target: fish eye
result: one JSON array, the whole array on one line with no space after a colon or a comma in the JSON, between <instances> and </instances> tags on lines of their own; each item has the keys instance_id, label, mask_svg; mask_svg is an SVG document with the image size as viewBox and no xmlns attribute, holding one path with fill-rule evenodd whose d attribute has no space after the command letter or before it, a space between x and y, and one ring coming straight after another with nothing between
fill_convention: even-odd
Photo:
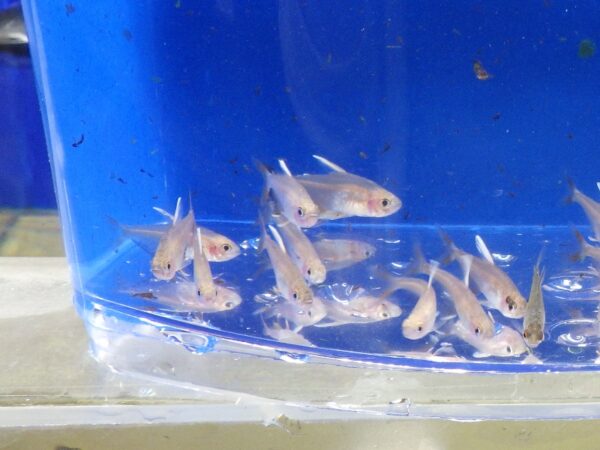
<instances>
[{"instance_id":1,"label":"fish eye","mask_svg":"<svg viewBox=\"0 0 600 450\"><path fill-rule=\"evenodd\" d=\"M307 311L307 315L310 317L312 317L312 311L310 309Z\"/></svg>"},{"instance_id":2,"label":"fish eye","mask_svg":"<svg viewBox=\"0 0 600 450\"><path fill-rule=\"evenodd\" d=\"M201 292L198 288L197 293L198 296L202 296Z\"/></svg>"},{"instance_id":3,"label":"fish eye","mask_svg":"<svg viewBox=\"0 0 600 450\"><path fill-rule=\"evenodd\" d=\"M231 248L232 247L228 244L224 244L222 247L225 252L229 251Z\"/></svg>"},{"instance_id":4,"label":"fish eye","mask_svg":"<svg viewBox=\"0 0 600 450\"><path fill-rule=\"evenodd\" d=\"M293 292L292 296L294 300L295 298L295 301L298 297L298 293L297 292Z\"/></svg>"},{"instance_id":5,"label":"fish eye","mask_svg":"<svg viewBox=\"0 0 600 450\"><path fill-rule=\"evenodd\" d=\"M527 330L523 332L523 336L524 338L528 338L529 336L529 334Z\"/></svg>"},{"instance_id":6,"label":"fish eye","mask_svg":"<svg viewBox=\"0 0 600 450\"><path fill-rule=\"evenodd\" d=\"M420 332L424 329L423 328L422 326L418 326L417 330Z\"/></svg>"},{"instance_id":7,"label":"fish eye","mask_svg":"<svg viewBox=\"0 0 600 450\"><path fill-rule=\"evenodd\" d=\"M381 203L382 207L387 208L391 203L391 201L386 198L382 199Z\"/></svg>"},{"instance_id":8,"label":"fish eye","mask_svg":"<svg viewBox=\"0 0 600 450\"><path fill-rule=\"evenodd\" d=\"M381 314L383 318L388 318L389 316L388 312L384 311Z\"/></svg>"},{"instance_id":9,"label":"fish eye","mask_svg":"<svg viewBox=\"0 0 600 450\"><path fill-rule=\"evenodd\" d=\"M368 250L366 250L365 253L365 255L367 258L371 256L371 252Z\"/></svg>"},{"instance_id":10,"label":"fish eye","mask_svg":"<svg viewBox=\"0 0 600 450\"><path fill-rule=\"evenodd\" d=\"M233 302L229 301L225 303L225 308L230 309L232 309L234 305Z\"/></svg>"},{"instance_id":11,"label":"fish eye","mask_svg":"<svg viewBox=\"0 0 600 450\"><path fill-rule=\"evenodd\" d=\"M507 346L506 349L506 350L508 354L512 354L512 350L511 346Z\"/></svg>"},{"instance_id":12,"label":"fish eye","mask_svg":"<svg viewBox=\"0 0 600 450\"><path fill-rule=\"evenodd\" d=\"M481 332L480 328L478 327L476 327L474 331L476 335L479 335Z\"/></svg>"},{"instance_id":13,"label":"fish eye","mask_svg":"<svg viewBox=\"0 0 600 450\"><path fill-rule=\"evenodd\" d=\"M171 270L171 264L169 263L167 263L167 270Z\"/></svg>"},{"instance_id":14,"label":"fish eye","mask_svg":"<svg viewBox=\"0 0 600 450\"><path fill-rule=\"evenodd\" d=\"M307 273L310 277L311 273L311 269L309 269L311 268L307 269Z\"/></svg>"},{"instance_id":15,"label":"fish eye","mask_svg":"<svg viewBox=\"0 0 600 450\"><path fill-rule=\"evenodd\" d=\"M297 212L297 213L299 217L303 217L304 215L304 209L302 207L298 207Z\"/></svg>"}]
</instances>

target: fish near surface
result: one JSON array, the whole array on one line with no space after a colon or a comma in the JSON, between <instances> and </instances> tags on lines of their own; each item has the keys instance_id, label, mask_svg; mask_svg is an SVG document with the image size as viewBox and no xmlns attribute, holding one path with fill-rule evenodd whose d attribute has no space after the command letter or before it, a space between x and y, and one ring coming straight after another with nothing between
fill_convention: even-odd
<instances>
[{"instance_id":1,"label":"fish near surface","mask_svg":"<svg viewBox=\"0 0 600 450\"><path fill-rule=\"evenodd\" d=\"M266 324L263 319L263 333L267 336L278 341L290 344L311 347L315 346L312 343L299 333L300 329L291 329L286 321L284 326L282 326L276 321L270 326Z\"/></svg>"},{"instance_id":2,"label":"fish near surface","mask_svg":"<svg viewBox=\"0 0 600 450\"><path fill-rule=\"evenodd\" d=\"M567 201L579 204L583 209L591 224L597 241L600 241L600 204L578 190L572 180L568 180L570 192Z\"/></svg>"},{"instance_id":3,"label":"fish near surface","mask_svg":"<svg viewBox=\"0 0 600 450\"><path fill-rule=\"evenodd\" d=\"M455 277L450 273L436 266L426 262L421 252L420 248L416 247L414 260L409 268L409 272L416 273L433 274L434 281L440 284L449 296L457 312L459 319L467 330L475 337L479 339L488 338L494 335L495 328L494 324L473 293L468 287L468 278L463 282Z\"/></svg>"},{"instance_id":4,"label":"fish near surface","mask_svg":"<svg viewBox=\"0 0 600 450\"><path fill-rule=\"evenodd\" d=\"M330 300L325 303L327 310L327 317L332 322L315 325L318 327L327 327L351 324L360 324L380 322L398 317L402 314L401 308L393 302L382 298L369 295L362 292L347 301Z\"/></svg>"},{"instance_id":5,"label":"fish near surface","mask_svg":"<svg viewBox=\"0 0 600 450\"><path fill-rule=\"evenodd\" d=\"M269 227L273 235L276 239L277 243L267 235L264 220L261 215L259 218L261 229L261 236L259 252L266 250L274 272L276 281L276 288L279 294L289 301L304 305L312 304L313 300L313 293L306 283L303 276L298 268L291 259L287 253L281 237L275 228L269 225Z\"/></svg>"},{"instance_id":6,"label":"fish near surface","mask_svg":"<svg viewBox=\"0 0 600 450\"><path fill-rule=\"evenodd\" d=\"M420 279L408 277L397 277L379 272L380 276L384 278L387 283L387 288L382 296L384 297L398 290L403 290L411 292L419 297L409 316L402 322L402 329L404 337L411 340L417 340L424 337L433 331L437 313L437 298L435 290L432 285L433 278L438 269L435 264L429 276L428 282Z\"/></svg>"},{"instance_id":7,"label":"fish near surface","mask_svg":"<svg viewBox=\"0 0 600 450\"><path fill-rule=\"evenodd\" d=\"M583 235L579 231L574 229L575 235L580 247L579 251L571 256L571 259L575 261L579 261L583 260L588 257L600 263L600 248L592 245L588 243Z\"/></svg>"},{"instance_id":8,"label":"fish near surface","mask_svg":"<svg viewBox=\"0 0 600 450\"><path fill-rule=\"evenodd\" d=\"M327 311L323 301L319 297L314 297L311 304L299 304L295 302L284 300L261 308L256 311L256 314L261 313L266 318L270 318L274 317L285 320L294 324L298 330L304 327L311 326L321 321L326 316Z\"/></svg>"},{"instance_id":9,"label":"fish near surface","mask_svg":"<svg viewBox=\"0 0 600 450\"><path fill-rule=\"evenodd\" d=\"M476 339L471 332L465 328L463 324L459 322L454 327L452 331L461 339L477 349L477 352L473 355L477 358L490 356L503 357L515 357L527 352L528 348L520 333L510 327L504 326L495 334L490 337L483 339Z\"/></svg>"},{"instance_id":10,"label":"fish near surface","mask_svg":"<svg viewBox=\"0 0 600 450\"><path fill-rule=\"evenodd\" d=\"M195 282L186 280L179 280L174 283L162 286L153 292L160 303L170 306L177 310L182 310L192 312L207 313L217 313L232 310L241 304L242 300L238 293L233 289L217 284L216 287L216 294L212 300L208 300L201 296L199 296Z\"/></svg>"},{"instance_id":11,"label":"fish near surface","mask_svg":"<svg viewBox=\"0 0 600 450\"><path fill-rule=\"evenodd\" d=\"M329 271L340 270L354 265L374 256L376 252L375 247L363 241L347 239L321 239L314 242L313 245L319 257L325 266Z\"/></svg>"},{"instance_id":12,"label":"fish near surface","mask_svg":"<svg viewBox=\"0 0 600 450\"><path fill-rule=\"evenodd\" d=\"M158 247L151 261L151 270L153 274L157 279L167 281L173 279L176 273L185 267L186 263L186 250L192 243L195 227L195 223L193 211L190 204L190 209L187 215L181 219L181 197L178 201L172 224L160 238Z\"/></svg>"},{"instance_id":13,"label":"fish near surface","mask_svg":"<svg viewBox=\"0 0 600 450\"><path fill-rule=\"evenodd\" d=\"M477 235L476 240L477 247L484 257L482 258L472 255L457 247L447 234L440 232L448 250L449 260L458 260L464 275L484 294L490 307L499 310L505 317L514 318L521 318L525 315L526 301L510 277L496 265L491 254L481 237Z\"/></svg>"},{"instance_id":14,"label":"fish near surface","mask_svg":"<svg viewBox=\"0 0 600 450\"><path fill-rule=\"evenodd\" d=\"M313 226L317 223L319 216L319 209L306 190L289 171L283 160L279 160L281 168L286 172L282 174L274 173L258 160L254 160L256 166L263 176L265 185L265 191L262 196L267 197L269 193L276 202L279 209L287 219L302 228L309 228Z\"/></svg>"},{"instance_id":15,"label":"fish near surface","mask_svg":"<svg viewBox=\"0 0 600 450\"><path fill-rule=\"evenodd\" d=\"M534 267L531 288L523 325L524 328L523 335L528 345L533 348L537 347L544 339L545 317L545 307L543 297L543 291L542 287L544 279L545 271L540 269L542 253Z\"/></svg>"},{"instance_id":16,"label":"fish near surface","mask_svg":"<svg viewBox=\"0 0 600 450\"><path fill-rule=\"evenodd\" d=\"M204 256L201 243L202 241L201 230L196 229L193 250L193 268L194 280L198 296L209 302L215 301L218 293L213 278L209 263L206 257Z\"/></svg>"},{"instance_id":17,"label":"fish near surface","mask_svg":"<svg viewBox=\"0 0 600 450\"><path fill-rule=\"evenodd\" d=\"M365 217L385 217L395 213L402 207L402 202L398 197L372 181L350 173L333 163L317 155L312 156L333 171L327 174L301 175L295 177L302 185L319 208L321 219L327 219L331 220L354 216Z\"/></svg>"}]
</instances>

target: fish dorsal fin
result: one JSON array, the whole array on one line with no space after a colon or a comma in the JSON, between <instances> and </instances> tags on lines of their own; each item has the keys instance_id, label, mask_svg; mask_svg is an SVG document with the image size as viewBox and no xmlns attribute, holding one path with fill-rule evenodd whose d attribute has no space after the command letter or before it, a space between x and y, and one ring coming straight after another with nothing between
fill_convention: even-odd
<instances>
[{"instance_id":1,"label":"fish dorsal fin","mask_svg":"<svg viewBox=\"0 0 600 450\"><path fill-rule=\"evenodd\" d=\"M494 259L492 255L484 241L481 237L480 235L476 235L475 240L476 246L479 252L490 264L495 265Z\"/></svg>"},{"instance_id":2,"label":"fish dorsal fin","mask_svg":"<svg viewBox=\"0 0 600 450\"><path fill-rule=\"evenodd\" d=\"M293 176L287 165L287 164L284 159L278 159L278 160L280 167L284 173L288 176L292 177Z\"/></svg>"},{"instance_id":3,"label":"fish dorsal fin","mask_svg":"<svg viewBox=\"0 0 600 450\"><path fill-rule=\"evenodd\" d=\"M348 172L342 168L334 163L321 156L317 155L313 155L314 158L321 163L332 170L336 172L340 172L343 173Z\"/></svg>"},{"instance_id":4,"label":"fish dorsal fin","mask_svg":"<svg viewBox=\"0 0 600 450\"><path fill-rule=\"evenodd\" d=\"M175 217L171 214L165 210L161 208L157 207L153 207L154 210L160 214L167 218L172 222L174 222Z\"/></svg>"},{"instance_id":5,"label":"fish dorsal fin","mask_svg":"<svg viewBox=\"0 0 600 450\"><path fill-rule=\"evenodd\" d=\"M464 282L467 287L469 286L470 272L472 264L473 259L473 255L465 255L464 258L465 263L464 272Z\"/></svg>"},{"instance_id":6,"label":"fish dorsal fin","mask_svg":"<svg viewBox=\"0 0 600 450\"><path fill-rule=\"evenodd\" d=\"M430 266L431 264L432 268L429 275L428 284L428 288L429 290L432 286L433 280L438 269L440 265L438 261L436 261L432 260L431 262L430 260Z\"/></svg>"},{"instance_id":7,"label":"fish dorsal fin","mask_svg":"<svg viewBox=\"0 0 600 450\"><path fill-rule=\"evenodd\" d=\"M277 229L273 226L272 225L268 225L269 228L274 238L281 249L284 253L287 253L281 236Z\"/></svg>"},{"instance_id":8,"label":"fish dorsal fin","mask_svg":"<svg viewBox=\"0 0 600 450\"><path fill-rule=\"evenodd\" d=\"M178 197L176 205L176 208L173 217L173 224L177 223L180 219L181 221L181 208L182 198L180 197Z\"/></svg>"}]
</instances>

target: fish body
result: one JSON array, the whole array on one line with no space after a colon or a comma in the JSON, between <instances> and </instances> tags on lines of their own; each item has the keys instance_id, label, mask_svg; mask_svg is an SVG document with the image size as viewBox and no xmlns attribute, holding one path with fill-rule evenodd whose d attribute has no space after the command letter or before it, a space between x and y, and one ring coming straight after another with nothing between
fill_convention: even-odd
<instances>
[{"instance_id":1,"label":"fish body","mask_svg":"<svg viewBox=\"0 0 600 450\"><path fill-rule=\"evenodd\" d=\"M361 324L378 322L398 317L402 314L401 308L391 301L365 294L359 294L354 298L346 302L342 302L334 300L325 302L327 310L327 318L333 322L316 325L319 327L325 327L349 324Z\"/></svg>"},{"instance_id":2,"label":"fish body","mask_svg":"<svg viewBox=\"0 0 600 450\"><path fill-rule=\"evenodd\" d=\"M194 281L196 286L197 294L207 301L210 302L214 301L218 292L215 285L209 263L203 252L201 243L202 241L201 231L197 228L195 235L193 250L193 267Z\"/></svg>"},{"instance_id":3,"label":"fish body","mask_svg":"<svg viewBox=\"0 0 600 450\"><path fill-rule=\"evenodd\" d=\"M203 297L198 295L196 284L194 282L186 280L178 280L177 282L162 286L154 291L155 296L160 303L170 306L177 310L204 313L215 313L222 312L234 309L241 304L242 300L238 293L233 289L220 285L216 285L216 294L212 300L208 300Z\"/></svg>"},{"instance_id":4,"label":"fish body","mask_svg":"<svg viewBox=\"0 0 600 450\"><path fill-rule=\"evenodd\" d=\"M274 322L270 327L263 321L263 331L265 335L270 337L278 341L290 344L297 345L312 347L314 346L312 343L299 333L299 330L296 330L289 328L289 324L286 323L286 327L282 327L278 322Z\"/></svg>"},{"instance_id":5,"label":"fish body","mask_svg":"<svg viewBox=\"0 0 600 450\"><path fill-rule=\"evenodd\" d=\"M448 272L438 267L426 262L419 249L415 250L415 259L412 264L410 270L417 273L423 273L429 275L434 271L433 280L441 285L448 295L453 303L459 318L466 329L475 337L481 339L490 337L494 335L495 328L493 322L483 309L476 297L466 284L461 281Z\"/></svg>"},{"instance_id":6,"label":"fish body","mask_svg":"<svg viewBox=\"0 0 600 450\"><path fill-rule=\"evenodd\" d=\"M495 334L488 338L482 339L476 339L469 330L465 329L463 324L459 323L454 326L453 331L458 337L477 349L477 352L473 355L478 358L490 356L503 357L512 357L520 355L527 351L527 346L520 333L509 327L504 326Z\"/></svg>"},{"instance_id":7,"label":"fish body","mask_svg":"<svg viewBox=\"0 0 600 450\"><path fill-rule=\"evenodd\" d=\"M402 325L403 335L408 339L415 340L420 339L430 333L434 328L437 311L437 300L435 290L432 285L433 277L438 270L434 266L434 270L430 273L429 283L420 279L408 277L395 277L390 275L385 277L388 286L383 297L397 290L405 290L419 296L418 300L408 317L403 321Z\"/></svg>"},{"instance_id":8,"label":"fish body","mask_svg":"<svg viewBox=\"0 0 600 450\"><path fill-rule=\"evenodd\" d=\"M449 259L458 261L464 274L483 293L490 307L499 310L505 317L516 318L521 318L525 315L526 300L509 276L496 265L491 254L480 236L476 237L477 246L485 257L481 258L470 254L457 247L449 237L442 231L442 237L448 249Z\"/></svg>"},{"instance_id":9,"label":"fish body","mask_svg":"<svg viewBox=\"0 0 600 450\"><path fill-rule=\"evenodd\" d=\"M312 155L319 161L333 170L327 174L303 175L295 177L306 190L318 207L319 211L319 218L329 220L355 216L364 217L384 217L396 213L402 206L402 201L396 196L372 181L354 174L349 173L340 167L320 156Z\"/></svg>"},{"instance_id":10,"label":"fish body","mask_svg":"<svg viewBox=\"0 0 600 450\"><path fill-rule=\"evenodd\" d=\"M596 240L600 242L600 204L578 190L572 181L568 180L570 190L570 194L567 200L578 204L582 207L586 215L592 226Z\"/></svg>"},{"instance_id":11,"label":"fish body","mask_svg":"<svg viewBox=\"0 0 600 450\"><path fill-rule=\"evenodd\" d=\"M263 197L267 196L270 192L271 197L275 200L279 209L286 218L300 227L309 228L313 226L317 223L319 216L319 209L312 199L308 192L296 178L292 176L284 162L280 159L280 164L288 173L278 174L271 171L263 164L259 161L255 159L255 164L263 176L265 184L265 190Z\"/></svg>"},{"instance_id":12,"label":"fish body","mask_svg":"<svg viewBox=\"0 0 600 450\"><path fill-rule=\"evenodd\" d=\"M313 293L306 283L302 274L290 257L286 252L283 242L279 234L275 228L270 226L271 231L276 238L278 242L273 241L267 233L262 215L259 219L261 227L261 241L259 251L266 250L272 266L275 275L277 292L281 295L288 301L304 305L313 303Z\"/></svg>"},{"instance_id":13,"label":"fish body","mask_svg":"<svg viewBox=\"0 0 600 450\"><path fill-rule=\"evenodd\" d=\"M523 335L528 345L533 348L537 347L544 339L545 317L545 310L542 287L544 278L544 269L540 270L540 258L534 267L531 288L523 325Z\"/></svg>"},{"instance_id":14,"label":"fish body","mask_svg":"<svg viewBox=\"0 0 600 450\"><path fill-rule=\"evenodd\" d=\"M587 242L585 238L578 230L574 230L575 235L580 247L579 251L571 256L572 260L578 261L583 260L588 257L600 263L600 247L593 246Z\"/></svg>"},{"instance_id":15,"label":"fish body","mask_svg":"<svg viewBox=\"0 0 600 450\"><path fill-rule=\"evenodd\" d=\"M272 216L284 242L287 253L303 275L306 281L311 284L319 284L325 282L327 269L321 260L310 240L298 226L291 222L281 215L276 214Z\"/></svg>"},{"instance_id":16,"label":"fish body","mask_svg":"<svg viewBox=\"0 0 600 450\"><path fill-rule=\"evenodd\" d=\"M186 250L192 243L195 227L195 223L193 211L191 207L187 215L181 219L181 199L179 197L173 221L171 225L160 238L156 251L151 261L151 271L157 279L167 281L173 279L176 273L185 267L186 263Z\"/></svg>"},{"instance_id":17,"label":"fish body","mask_svg":"<svg viewBox=\"0 0 600 450\"><path fill-rule=\"evenodd\" d=\"M365 242L347 239L321 239L313 243L313 246L328 271L340 270L356 264L374 256L376 251L375 247Z\"/></svg>"},{"instance_id":18,"label":"fish body","mask_svg":"<svg viewBox=\"0 0 600 450\"><path fill-rule=\"evenodd\" d=\"M284 300L264 307L259 309L256 313L261 313L266 318L276 317L292 323L299 329L303 327L311 326L321 321L326 316L327 311L323 301L315 296L312 303L307 305L297 304L299 303Z\"/></svg>"}]
</instances>

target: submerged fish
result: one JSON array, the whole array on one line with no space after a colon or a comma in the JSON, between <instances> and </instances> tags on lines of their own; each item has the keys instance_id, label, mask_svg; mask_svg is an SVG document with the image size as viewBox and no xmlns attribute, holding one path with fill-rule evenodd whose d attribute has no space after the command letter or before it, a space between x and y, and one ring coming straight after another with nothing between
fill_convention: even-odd
<instances>
[{"instance_id":1,"label":"submerged fish","mask_svg":"<svg viewBox=\"0 0 600 450\"><path fill-rule=\"evenodd\" d=\"M447 234L440 232L448 251L450 261L457 260L461 266L463 273L468 280L473 282L478 289L484 294L490 307L499 310L504 316L512 318L521 318L525 315L526 300L508 275L495 265L493 257L482 239L478 234L476 238L476 246L484 258L477 257L458 248Z\"/></svg>"},{"instance_id":2,"label":"submerged fish","mask_svg":"<svg viewBox=\"0 0 600 450\"><path fill-rule=\"evenodd\" d=\"M274 173L258 160L254 160L256 166L263 176L265 184L264 197L270 194L277 204L283 215L299 227L310 228L316 224L319 216L319 210L317 206L313 201L305 188L292 175L287 166L283 160L279 160L280 166L285 173L281 174Z\"/></svg>"},{"instance_id":3,"label":"submerged fish","mask_svg":"<svg viewBox=\"0 0 600 450\"><path fill-rule=\"evenodd\" d=\"M463 324L457 323L453 328L452 332L458 336L458 337L477 349L473 357L480 358L489 356L504 357L511 357L518 356L524 353L528 350L521 334L509 327L503 326L499 332L488 338L482 339L477 339L469 330L465 329Z\"/></svg>"},{"instance_id":4,"label":"submerged fish","mask_svg":"<svg viewBox=\"0 0 600 450\"><path fill-rule=\"evenodd\" d=\"M424 257L417 246L415 249L415 258L409 269L410 272L423 273L429 275L433 273L434 280L442 286L449 296L453 303L460 320L473 336L480 339L493 336L495 329L493 322L484 310L474 294L468 287L468 278L466 278L464 283L445 270L426 262ZM467 268L464 272L469 273L469 267L471 258L465 262Z\"/></svg>"},{"instance_id":5,"label":"submerged fish","mask_svg":"<svg viewBox=\"0 0 600 450\"><path fill-rule=\"evenodd\" d=\"M313 243L316 252L328 271L340 270L356 264L374 256L376 251L374 246L362 241L346 239L321 239Z\"/></svg>"},{"instance_id":6,"label":"submerged fish","mask_svg":"<svg viewBox=\"0 0 600 450\"><path fill-rule=\"evenodd\" d=\"M419 296L418 300L408 317L403 321L402 325L403 335L408 339L415 340L420 339L432 332L434 327L437 313L437 300L435 290L432 286L434 276L438 268L434 265L427 282L420 279L407 277L397 277L387 274L378 273L386 280L388 286L385 292L382 296L386 296L397 290L406 290Z\"/></svg>"},{"instance_id":7,"label":"submerged fish","mask_svg":"<svg viewBox=\"0 0 600 450\"><path fill-rule=\"evenodd\" d=\"M327 317L331 322L315 325L318 327L327 327L351 324L362 324L378 322L398 317L402 314L401 308L391 301L381 298L365 294L361 292L351 299L347 301L342 301L332 300L325 303L327 311Z\"/></svg>"},{"instance_id":8,"label":"submerged fish","mask_svg":"<svg viewBox=\"0 0 600 450\"><path fill-rule=\"evenodd\" d=\"M181 198L178 198L176 209L171 226L167 230L161 237L159 241L158 247L151 261L151 271L157 279L167 281L173 279L176 273L186 266L186 258L185 256L187 247L191 245L195 227L195 223L192 209L190 203L190 209L187 215L182 219L181 216Z\"/></svg>"},{"instance_id":9,"label":"submerged fish","mask_svg":"<svg viewBox=\"0 0 600 450\"><path fill-rule=\"evenodd\" d=\"M283 216L276 212L271 215L282 237L287 252L304 277L307 282L313 284L319 284L324 282L326 278L326 268L312 244L310 240L298 226L288 220Z\"/></svg>"},{"instance_id":10,"label":"submerged fish","mask_svg":"<svg viewBox=\"0 0 600 450\"><path fill-rule=\"evenodd\" d=\"M311 290L307 285L302 274L286 252L284 244L281 237L276 229L269 225L271 232L277 241L276 244L267 234L264 221L261 215L259 218L261 229L261 236L259 252L266 249L269 258L275 275L276 283L276 288L279 294L289 301L304 305L313 303L313 294Z\"/></svg>"},{"instance_id":11,"label":"submerged fish","mask_svg":"<svg viewBox=\"0 0 600 450\"><path fill-rule=\"evenodd\" d=\"M211 313L216 313L231 310L240 305L242 301L240 296L235 290L219 284L215 285L216 290L216 294L212 300L208 300L203 297L198 295L196 284L194 282L186 280L178 280L177 282L161 286L153 291L158 301L162 304L170 306L176 310L180 310L188 312Z\"/></svg>"},{"instance_id":12,"label":"submerged fish","mask_svg":"<svg viewBox=\"0 0 600 450\"><path fill-rule=\"evenodd\" d=\"M312 347L314 346L312 343L299 333L301 328L297 328L293 329L289 327L289 323L285 320L285 327L282 327L278 322L274 321L270 327L263 321L263 330L264 334L278 341L290 344Z\"/></svg>"},{"instance_id":13,"label":"submerged fish","mask_svg":"<svg viewBox=\"0 0 600 450\"><path fill-rule=\"evenodd\" d=\"M600 241L600 204L578 190L572 180L568 180L570 191L567 201L577 203L582 207L592 226L597 241Z\"/></svg>"},{"instance_id":14,"label":"submerged fish","mask_svg":"<svg viewBox=\"0 0 600 450\"><path fill-rule=\"evenodd\" d=\"M585 238L578 230L574 229L575 235L580 247L579 251L571 256L571 259L575 261L579 261L583 260L588 257L600 262L600 247L596 247L588 243Z\"/></svg>"},{"instance_id":15,"label":"submerged fish","mask_svg":"<svg viewBox=\"0 0 600 450\"><path fill-rule=\"evenodd\" d=\"M197 228L195 235L193 250L193 266L194 280L198 296L209 302L214 301L218 293L216 286L213 280L212 274L209 263L202 250L202 240L201 231Z\"/></svg>"},{"instance_id":16,"label":"submerged fish","mask_svg":"<svg viewBox=\"0 0 600 450\"><path fill-rule=\"evenodd\" d=\"M533 348L537 347L544 339L545 317L545 310L542 286L545 273L544 269L540 270L540 266L542 255L541 253L533 270L533 275L530 294L523 325L524 329L523 335L529 346Z\"/></svg>"},{"instance_id":17,"label":"submerged fish","mask_svg":"<svg viewBox=\"0 0 600 450\"><path fill-rule=\"evenodd\" d=\"M317 160L333 171L327 174L307 175L296 176L296 178L308 192L310 196L320 209L319 218L330 220L353 216L368 217L385 217L397 212L402 206L401 200L396 196L375 183L365 178L349 173L335 164L320 156L313 155Z\"/></svg>"},{"instance_id":18,"label":"submerged fish","mask_svg":"<svg viewBox=\"0 0 600 450\"><path fill-rule=\"evenodd\" d=\"M254 314L262 314L266 318L276 317L292 323L299 329L303 327L311 326L321 321L326 316L327 311L323 301L315 296L311 304L300 304L286 300L273 303L258 309Z\"/></svg>"}]
</instances>

